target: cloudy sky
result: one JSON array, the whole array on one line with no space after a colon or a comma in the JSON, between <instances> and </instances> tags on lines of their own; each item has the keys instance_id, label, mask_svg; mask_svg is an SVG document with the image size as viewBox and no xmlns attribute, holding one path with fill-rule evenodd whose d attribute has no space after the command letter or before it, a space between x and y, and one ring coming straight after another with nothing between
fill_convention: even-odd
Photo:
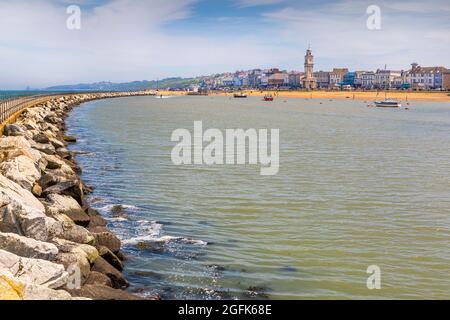
<instances>
[{"instance_id":1,"label":"cloudy sky","mask_svg":"<svg viewBox=\"0 0 450 320\"><path fill-rule=\"evenodd\" d=\"M334 67L347 67L359 70L383 68L386 63L390 69L406 69L414 60L422 65L442 65L450 68L450 2L446 0L412 0L408 1L384 0L357 1L353 0L86 0L0 0L0 89L22 89L26 87L40 88L52 85L104 81L121 82L177 76L188 77L244 69L274 67L292 70L302 70L304 52L310 42L315 56L316 70L327 70ZM66 11L69 5L78 5L81 9L81 30L69 30L66 25L69 15ZM381 11L381 30L369 30L366 23L369 15L366 11L369 5L377 5Z\"/></svg>"}]
</instances>

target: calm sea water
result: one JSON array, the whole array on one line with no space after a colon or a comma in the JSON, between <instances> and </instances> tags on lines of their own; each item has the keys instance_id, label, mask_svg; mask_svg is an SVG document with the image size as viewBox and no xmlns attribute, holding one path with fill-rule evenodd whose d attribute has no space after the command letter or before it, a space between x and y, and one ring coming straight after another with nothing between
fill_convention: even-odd
<instances>
[{"instance_id":1,"label":"calm sea water","mask_svg":"<svg viewBox=\"0 0 450 320\"><path fill-rule=\"evenodd\" d=\"M137 97L90 102L75 110L68 120L71 133L80 139L71 149L84 151L77 157L84 170L83 179L96 189L91 198L95 206L109 219L111 228L122 238L127 256L126 273L132 284L130 290L144 295L156 293L167 299L271 298L282 299L450 298L450 103L411 102L409 111L403 110L368 108L363 101L341 101L292 99L265 103L258 98L234 99L223 97L175 97L168 99ZM204 128L280 128L280 173L275 176L259 176L259 166L173 166L170 155L174 144L170 140L173 129L182 128L193 130L194 120L202 120ZM366 285L368 265L381 267L381 290L368 290Z\"/></svg>"}]
</instances>

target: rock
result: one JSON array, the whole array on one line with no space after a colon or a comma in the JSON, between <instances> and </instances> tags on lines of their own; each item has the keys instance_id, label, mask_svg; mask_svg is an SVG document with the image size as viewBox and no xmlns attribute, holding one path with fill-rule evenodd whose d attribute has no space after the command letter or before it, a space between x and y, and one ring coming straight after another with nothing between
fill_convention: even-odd
<instances>
[{"instance_id":1,"label":"rock","mask_svg":"<svg viewBox=\"0 0 450 320\"><path fill-rule=\"evenodd\" d=\"M107 276L101 273L95 271L91 271L84 285L88 285L105 286L113 288L112 287L112 283L111 279Z\"/></svg>"},{"instance_id":2,"label":"rock","mask_svg":"<svg viewBox=\"0 0 450 320\"><path fill-rule=\"evenodd\" d=\"M43 133L39 133L35 135L34 134L33 139L34 141L41 144L46 144L50 143L50 141L48 137L44 134Z\"/></svg>"},{"instance_id":3,"label":"rock","mask_svg":"<svg viewBox=\"0 0 450 320\"><path fill-rule=\"evenodd\" d=\"M44 189L43 195L46 197L50 194L56 194L65 195L74 198L81 206L83 202L84 195L81 182L78 180L69 180L71 181L66 181L60 182L50 187Z\"/></svg>"},{"instance_id":4,"label":"rock","mask_svg":"<svg viewBox=\"0 0 450 320\"><path fill-rule=\"evenodd\" d=\"M68 277L63 265L58 264L44 260L36 259L24 258L0 249L0 274L8 276L10 275L19 280L28 283L45 286L53 289L60 288L66 285Z\"/></svg>"},{"instance_id":5,"label":"rock","mask_svg":"<svg viewBox=\"0 0 450 320\"><path fill-rule=\"evenodd\" d=\"M80 283L84 283L88 277L91 271L91 264L100 256L96 248L88 245L79 244L69 241L61 239L54 239L54 243L58 248L60 252L56 258L55 261L62 264L69 270L68 268L73 268L73 266L77 266L79 271L81 275L81 279Z\"/></svg>"},{"instance_id":6,"label":"rock","mask_svg":"<svg viewBox=\"0 0 450 320\"><path fill-rule=\"evenodd\" d=\"M0 232L15 233L39 240L46 241L48 237L47 220L48 217L45 214L45 209L41 202L34 197L32 193L0 174Z\"/></svg>"},{"instance_id":7,"label":"rock","mask_svg":"<svg viewBox=\"0 0 450 320\"><path fill-rule=\"evenodd\" d=\"M33 186L31 191L33 195L37 197L41 197L42 193L42 188L38 185L40 184L35 183Z\"/></svg>"},{"instance_id":8,"label":"rock","mask_svg":"<svg viewBox=\"0 0 450 320\"><path fill-rule=\"evenodd\" d=\"M120 259L110 250L107 247L103 246L99 246L98 251L100 256L104 259L110 264L118 270L121 271L123 271L123 265Z\"/></svg>"},{"instance_id":9,"label":"rock","mask_svg":"<svg viewBox=\"0 0 450 320\"><path fill-rule=\"evenodd\" d=\"M69 143L73 143L77 142L77 139L75 137L71 136L65 136L63 137L64 141L65 141Z\"/></svg>"},{"instance_id":10,"label":"rock","mask_svg":"<svg viewBox=\"0 0 450 320\"><path fill-rule=\"evenodd\" d=\"M64 148L65 146L65 144L59 140L54 138L50 138L49 140L51 144L55 147L55 148L58 153L58 149L60 148Z\"/></svg>"},{"instance_id":11,"label":"rock","mask_svg":"<svg viewBox=\"0 0 450 320\"><path fill-rule=\"evenodd\" d=\"M76 243L83 244L88 244L90 245L95 244L95 238L89 231L82 227L74 224L72 221L57 221L53 218L47 217L47 227L49 240L50 239L58 238L68 240Z\"/></svg>"},{"instance_id":12,"label":"rock","mask_svg":"<svg viewBox=\"0 0 450 320\"><path fill-rule=\"evenodd\" d=\"M9 124L5 126L4 131L4 135L7 136L22 136L25 134L25 130L20 126L16 124Z\"/></svg>"},{"instance_id":13,"label":"rock","mask_svg":"<svg viewBox=\"0 0 450 320\"><path fill-rule=\"evenodd\" d=\"M61 164L55 161L48 161L46 168L47 169L51 169L49 170L55 169L59 169L61 168Z\"/></svg>"},{"instance_id":14,"label":"rock","mask_svg":"<svg viewBox=\"0 0 450 320\"><path fill-rule=\"evenodd\" d=\"M53 244L36 240L11 233L0 233L0 249L4 250L22 257L40 259L49 260L53 260L58 253L58 248Z\"/></svg>"},{"instance_id":15,"label":"rock","mask_svg":"<svg viewBox=\"0 0 450 320\"><path fill-rule=\"evenodd\" d=\"M28 156L21 155L11 160L0 164L0 173L11 180L14 181L27 190L31 190L35 182L40 179L41 175L40 172L33 161Z\"/></svg>"},{"instance_id":16,"label":"rock","mask_svg":"<svg viewBox=\"0 0 450 320\"><path fill-rule=\"evenodd\" d=\"M104 246L111 250L115 254L120 251L121 245L121 241L105 227L92 227L94 228L89 228L89 229L91 233L94 237L98 246Z\"/></svg>"},{"instance_id":17,"label":"rock","mask_svg":"<svg viewBox=\"0 0 450 320\"><path fill-rule=\"evenodd\" d=\"M83 255L88 261L90 264L94 263L97 258L99 257L99 253L97 249L94 247L90 245L77 243L62 239L53 239L54 244L55 244L60 251L66 253L79 253Z\"/></svg>"},{"instance_id":18,"label":"rock","mask_svg":"<svg viewBox=\"0 0 450 320\"><path fill-rule=\"evenodd\" d=\"M33 146L33 148L41 152L46 154L51 155L55 154L56 151L54 146L52 144L48 143L47 144L35 143Z\"/></svg>"},{"instance_id":19,"label":"rock","mask_svg":"<svg viewBox=\"0 0 450 320\"><path fill-rule=\"evenodd\" d=\"M111 265L104 259L102 257L98 257L100 258L97 258L93 265L91 270L94 271L100 272L100 273L104 274L110 278L112 282L113 288L120 289L124 289L128 287L129 285L128 281L125 279L121 272L120 272Z\"/></svg>"},{"instance_id":20,"label":"rock","mask_svg":"<svg viewBox=\"0 0 450 320\"><path fill-rule=\"evenodd\" d=\"M21 155L26 156L31 159L36 163L41 160L41 156L39 151L32 149L30 144L28 140L21 136L11 136L7 137L0 137L0 162L8 161L13 159Z\"/></svg>"},{"instance_id":21,"label":"rock","mask_svg":"<svg viewBox=\"0 0 450 320\"><path fill-rule=\"evenodd\" d=\"M87 207L86 212L90 218L90 221L89 228L93 228L98 226L103 227L104 227L107 225L107 221L101 216L99 212L91 208L88 208Z\"/></svg>"},{"instance_id":22,"label":"rock","mask_svg":"<svg viewBox=\"0 0 450 320\"><path fill-rule=\"evenodd\" d=\"M42 189L46 189L59 183L65 180L63 178L52 173L46 173L39 179L38 183L41 187Z\"/></svg>"},{"instance_id":23,"label":"rock","mask_svg":"<svg viewBox=\"0 0 450 320\"><path fill-rule=\"evenodd\" d=\"M36 130L38 129L38 125L37 124L33 119L29 118L28 118L24 120L23 119L22 123L27 130Z\"/></svg>"},{"instance_id":24,"label":"rock","mask_svg":"<svg viewBox=\"0 0 450 320\"><path fill-rule=\"evenodd\" d=\"M64 147L59 147L61 148L57 148L56 153L58 156L64 159L68 159L69 160L73 158L73 154L68 150Z\"/></svg>"},{"instance_id":25,"label":"rock","mask_svg":"<svg viewBox=\"0 0 450 320\"><path fill-rule=\"evenodd\" d=\"M25 286L23 283L16 281L5 276L0 274L0 301L9 300L22 300L23 298L23 294Z\"/></svg>"},{"instance_id":26,"label":"rock","mask_svg":"<svg viewBox=\"0 0 450 320\"><path fill-rule=\"evenodd\" d=\"M30 142L25 139L24 137L18 136L11 136L7 137L2 137L0 140L0 149L9 149L13 148L22 149L27 149L31 148L31 146Z\"/></svg>"},{"instance_id":27,"label":"rock","mask_svg":"<svg viewBox=\"0 0 450 320\"><path fill-rule=\"evenodd\" d=\"M93 299L94 300L120 300L118 301L125 300L145 300L142 298L131 294L125 291L111 288L107 286L95 285L88 284L84 286L79 290L74 290L70 291L73 296L81 296Z\"/></svg>"},{"instance_id":28,"label":"rock","mask_svg":"<svg viewBox=\"0 0 450 320\"><path fill-rule=\"evenodd\" d=\"M120 205L114 205L111 210L111 214L115 217L127 217L124 206Z\"/></svg>"},{"instance_id":29,"label":"rock","mask_svg":"<svg viewBox=\"0 0 450 320\"><path fill-rule=\"evenodd\" d=\"M23 292L23 300L37 300L41 301L43 300L47 301L58 300L75 300L67 291L63 290L54 290L47 287L31 284L27 284Z\"/></svg>"},{"instance_id":30,"label":"rock","mask_svg":"<svg viewBox=\"0 0 450 320\"><path fill-rule=\"evenodd\" d=\"M48 115L44 118L44 122L45 121L51 124L57 125L62 123L63 121L63 120L57 117L56 114L53 113Z\"/></svg>"},{"instance_id":31,"label":"rock","mask_svg":"<svg viewBox=\"0 0 450 320\"><path fill-rule=\"evenodd\" d=\"M119 251L116 255L122 262L127 260L127 256L121 251Z\"/></svg>"},{"instance_id":32,"label":"rock","mask_svg":"<svg viewBox=\"0 0 450 320\"><path fill-rule=\"evenodd\" d=\"M90 217L86 214L77 201L70 197L57 194L51 194L47 196L46 202L43 203L46 208L46 212L48 216L56 217L59 215L65 215L67 216L78 225L85 227L89 225L90 221Z\"/></svg>"}]
</instances>

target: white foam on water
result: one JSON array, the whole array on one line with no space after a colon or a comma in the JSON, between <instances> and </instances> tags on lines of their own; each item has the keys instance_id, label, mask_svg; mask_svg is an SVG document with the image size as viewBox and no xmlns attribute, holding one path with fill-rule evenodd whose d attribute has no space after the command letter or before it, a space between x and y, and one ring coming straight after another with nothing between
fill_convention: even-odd
<instances>
[{"instance_id":1,"label":"white foam on water","mask_svg":"<svg viewBox=\"0 0 450 320\"><path fill-rule=\"evenodd\" d=\"M125 210L137 211L138 209L138 207L133 205L115 204L110 204L99 208L98 210L100 210L106 212L110 212L116 207L120 207Z\"/></svg>"},{"instance_id":2,"label":"white foam on water","mask_svg":"<svg viewBox=\"0 0 450 320\"><path fill-rule=\"evenodd\" d=\"M110 218L106 217L104 218L108 221L115 222L121 222L128 221L128 219L124 217L118 217Z\"/></svg>"},{"instance_id":3,"label":"white foam on water","mask_svg":"<svg viewBox=\"0 0 450 320\"><path fill-rule=\"evenodd\" d=\"M201 240L197 240L189 238L164 235L166 236L161 235L163 225L153 221L141 220L137 221L140 225L138 228L140 233L142 233L142 235L134 237L127 239L121 239L124 245L135 245L141 242L166 243L180 242L181 243L195 245L207 245L207 242Z\"/></svg>"}]
</instances>

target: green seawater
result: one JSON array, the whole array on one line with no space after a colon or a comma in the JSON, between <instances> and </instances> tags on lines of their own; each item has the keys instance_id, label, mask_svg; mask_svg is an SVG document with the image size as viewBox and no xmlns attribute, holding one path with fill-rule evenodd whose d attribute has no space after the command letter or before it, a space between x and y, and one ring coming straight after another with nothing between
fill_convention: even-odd
<instances>
[{"instance_id":1,"label":"green seawater","mask_svg":"<svg viewBox=\"0 0 450 320\"><path fill-rule=\"evenodd\" d=\"M93 203L109 220L110 226L121 238L128 258L125 272L132 285L130 291L142 294L158 294L167 299L269 298L274 299L414 299L427 298L450 299L450 103L410 102L410 110L368 108L364 101L333 100L278 99L272 103L262 102L260 98L232 99L225 97L176 97L165 99L150 97L134 97L89 102L74 110L68 120L69 134L78 136L79 142L71 148L87 152L76 157L83 168L82 178L96 190L90 197ZM276 176L260 176L260 166L198 165L175 166L170 159L174 143L170 140L172 132L179 128L193 129L194 121L202 120L204 129L213 128L276 128L280 129L280 171ZM366 284L370 264L381 268L381 290L369 290Z\"/></svg>"}]
</instances>

